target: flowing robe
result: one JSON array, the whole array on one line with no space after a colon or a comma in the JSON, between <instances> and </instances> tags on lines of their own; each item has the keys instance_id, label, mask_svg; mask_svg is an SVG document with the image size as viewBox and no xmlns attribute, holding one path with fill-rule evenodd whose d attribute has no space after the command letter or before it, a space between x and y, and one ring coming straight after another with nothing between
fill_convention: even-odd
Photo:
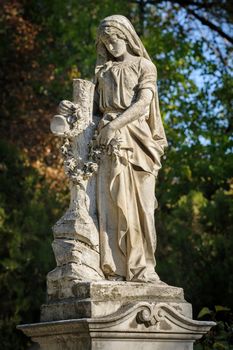
<instances>
[{"instance_id":1,"label":"flowing robe","mask_svg":"<svg viewBox=\"0 0 233 350\"><path fill-rule=\"evenodd\" d=\"M154 254L156 246L156 237L154 221L154 210L156 206L156 199L154 193L155 181L158 171L161 167L160 160L163 150L158 141L153 139L149 124L150 106L148 106L146 113L117 131L116 136L121 140L119 153L113 155L106 152L102 155L97 176L97 201L100 235L100 245L101 267L107 278L120 277L129 281L143 281L158 280L158 275L154 272L155 262ZM138 92L142 89L150 89L155 95L156 83L156 69L152 62L142 57L132 62L107 62L99 71L97 75L97 89L99 96L99 104L103 117L100 123L100 128L116 118L136 101Z\"/></svg>"}]
</instances>

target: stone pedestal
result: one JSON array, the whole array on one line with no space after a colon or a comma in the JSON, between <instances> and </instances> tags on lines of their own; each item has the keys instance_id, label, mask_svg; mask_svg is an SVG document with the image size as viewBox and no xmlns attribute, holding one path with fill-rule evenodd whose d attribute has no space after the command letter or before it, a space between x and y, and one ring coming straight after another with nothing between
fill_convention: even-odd
<instances>
[{"instance_id":1,"label":"stone pedestal","mask_svg":"<svg viewBox=\"0 0 233 350\"><path fill-rule=\"evenodd\" d=\"M65 300L52 298L41 309L41 323L24 325L18 327L34 341L40 344L42 350L141 350L193 350L193 343L209 330L215 324L211 322L201 322L192 320L192 306L184 300L183 289L169 286L165 284L151 284L101 281L99 282L80 282L73 289L74 296Z\"/></svg>"},{"instance_id":2,"label":"stone pedestal","mask_svg":"<svg viewBox=\"0 0 233 350\"><path fill-rule=\"evenodd\" d=\"M166 301L167 305L170 305L187 317L192 317L192 309L191 305L185 301L182 288L178 288L169 286L164 283L155 284L126 282L93 281L91 282L80 282L73 285L69 290L69 295L65 287L66 285L63 281L64 291L59 292L63 297L59 298L54 294L48 295L48 303L41 306L41 321L44 322L62 320L81 318L95 318L113 315L128 304L134 305L140 302L150 302L157 303ZM68 296L64 299L64 295Z\"/></svg>"}]
</instances>

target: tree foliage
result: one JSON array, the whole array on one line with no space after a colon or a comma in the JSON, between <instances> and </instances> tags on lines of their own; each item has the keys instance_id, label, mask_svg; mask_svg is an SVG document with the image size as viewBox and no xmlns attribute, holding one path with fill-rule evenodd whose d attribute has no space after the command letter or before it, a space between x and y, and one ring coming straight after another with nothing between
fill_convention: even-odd
<instances>
[{"instance_id":1,"label":"tree foliage","mask_svg":"<svg viewBox=\"0 0 233 350\"><path fill-rule=\"evenodd\" d=\"M45 298L45 277L48 271L52 269L55 263L52 253L51 245L52 237L50 228L61 209L61 205L59 195L49 190L44 177L39 174L38 171L29 164L27 158L12 145L9 144L5 141L0 141L0 148L1 161L0 170L0 254L1 258L0 269L0 284L1 308L0 337L1 347L4 349L12 349L12 346L17 349L24 349L28 341L22 336L16 333L15 326L24 320L25 322L38 321L40 304Z\"/></svg>"},{"instance_id":2,"label":"tree foliage","mask_svg":"<svg viewBox=\"0 0 233 350\"><path fill-rule=\"evenodd\" d=\"M71 98L72 78L92 78L94 73L96 28L101 19L110 14L119 13L127 16L133 22L158 70L158 84L161 108L169 144L157 185L159 208L156 215L158 237L157 268L162 279L168 283L184 287L187 300L192 302L196 316L203 306L213 309L215 305L224 305L232 308L233 276L233 260L232 256L233 242L232 167L232 121L233 107L232 102L233 82L231 74L232 62L232 40L231 36L233 12L231 1L200 0L178 1L147 0L123 1L102 0L95 2L91 0L68 1L24 0L2 1L2 11L0 15L1 57L2 61L1 80L1 114L0 133L2 141L0 147L1 156L0 171L0 238L1 262L0 266L1 304L2 317L0 339L4 349L25 349L28 341L13 330L17 323L38 321L40 305L44 300L46 274L54 265L50 244L51 239L50 228L67 204L67 198L62 163L59 153L59 141L49 133L49 121L61 99ZM213 341L202 345L213 349ZM32 288L37 280L37 288Z\"/></svg>"}]
</instances>

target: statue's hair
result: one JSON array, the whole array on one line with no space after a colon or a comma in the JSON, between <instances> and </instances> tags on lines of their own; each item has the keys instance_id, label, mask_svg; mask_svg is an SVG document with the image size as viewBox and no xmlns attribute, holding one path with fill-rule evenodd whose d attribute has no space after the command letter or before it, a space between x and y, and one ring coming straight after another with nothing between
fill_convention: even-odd
<instances>
[{"instance_id":1,"label":"statue's hair","mask_svg":"<svg viewBox=\"0 0 233 350\"><path fill-rule=\"evenodd\" d=\"M118 38L120 38L126 40L127 40L126 35L119 29L115 27L109 26L100 26L98 30L97 40L101 40L102 37L111 35L116 34Z\"/></svg>"}]
</instances>

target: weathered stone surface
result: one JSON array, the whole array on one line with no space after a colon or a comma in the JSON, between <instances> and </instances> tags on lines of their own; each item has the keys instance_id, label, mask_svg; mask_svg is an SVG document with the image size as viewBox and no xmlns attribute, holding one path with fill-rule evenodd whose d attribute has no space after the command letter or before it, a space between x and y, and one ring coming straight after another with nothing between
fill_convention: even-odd
<instances>
[{"instance_id":1,"label":"weathered stone surface","mask_svg":"<svg viewBox=\"0 0 233 350\"><path fill-rule=\"evenodd\" d=\"M85 261L89 261L93 263L93 267L97 269L95 270L101 273L101 271L99 267L99 255L95 250L91 250L88 246L78 241L69 239L70 240L62 239L55 239L52 244L57 264L57 266L61 266L66 264L69 263L74 263L81 264L87 262Z\"/></svg>"},{"instance_id":2,"label":"weathered stone surface","mask_svg":"<svg viewBox=\"0 0 233 350\"><path fill-rule=\"evenodd\" d=\"M65 117L60 115L55 115L52 120L51 123L50 127L52 132L56 135L58 136L62 136L69 131L69 125Z\"/></svg>"},{"instance_id":3,"label":"weathered stone surface","mask_svg":"<svg viewBox=\"0 0 233 350\"><path fill-rule=\"evenodd\" d=\"M91 141L96 127L93 115L93 102L95 85L91 82L76 78L73 82L73 102L65 100L60 103L58 111L60 113L54 117L51 123L51 129L54 134L64 138L64 142L61 148L64 160L65 171L70 180L70 185L71 195L69 208L53 227L54 239L53 248L57 264L57 268L50 272L47 277L48 298L53 297L65 298L72 297L72 288L75 282L73 281L88 280L96 280L103 279L104 275L100 268L99 243L99 238L96 202L96 191L95 164L89 161L89 152L88 145Z\"/></svg>"},{"instance_id":4,"label":"weathered stone surface","mask_svg":"<svg viewBox=\"0 0 233 350\"><path fill-rule=\"evenodd\" d=\"M51 321L63 319L95 317L102 317L112 314L120 309L124 306L129 304L133 305L140 301L150 301L155 303L164 302L172 306L179 312L187 317L192 317L192 309L191 305L185 301L182 288L177 288L161 283L155 284L103 281L80 282L76 280L66 282L63 279L60 289L55 285L53 290L50 285L47 289L55 292L52 294L48 294L48 304L42 305L41 310L41 321ZM61 294L55 294L58 289Z\"/></svg>"},{"instance_id":5,"label":"weathered stone surface","mask_svg":"<svg viewBox=\"0 0 233 350\"><path fill-rule=\"evenodd\" d=\"M99 282L84 282L78 283L75 287L75 297L79 299L91 298L91 300L96 301L114 301L119 300L123 302L127 302L137 300L158 300L177 301L184 302L184 296L183 289L171 286L161 283L156 284L148 283L129 282L107 281L101 281Z\"/></svg>"},{"instance_id":6,"label":"weathered stone surface","mask_svg":"<svg viewBox=\"0 0 233 350\"><path fill-rule=\"evenodd\" d=\"M198 339L210 329L214 324L213 322L202 322L194 321L186 317L179 312L172 306L165 303L139 302L134 305L129 304L118 310L117 312L105 317L72 320L26 325L18 327L27 335L40 344L42 350L120 350L192 350L194 341Z\"/></svg>"},{"instance_id":7,"label":"weathered stone surface","mask_svg":"<svg viewBox=\"0 0 233 350\"><path fill-rule=\"evenodd\" d=\"M48 301L53 300L72 298L76 298L76 286L82 279L95 281L104 280L104 275L100 268L99 253L85 244L75 240L59 239L55 239L52 244L57 264L55 269L48 273L47 278L47 295Z\"/></svg>"}]
</instances>

